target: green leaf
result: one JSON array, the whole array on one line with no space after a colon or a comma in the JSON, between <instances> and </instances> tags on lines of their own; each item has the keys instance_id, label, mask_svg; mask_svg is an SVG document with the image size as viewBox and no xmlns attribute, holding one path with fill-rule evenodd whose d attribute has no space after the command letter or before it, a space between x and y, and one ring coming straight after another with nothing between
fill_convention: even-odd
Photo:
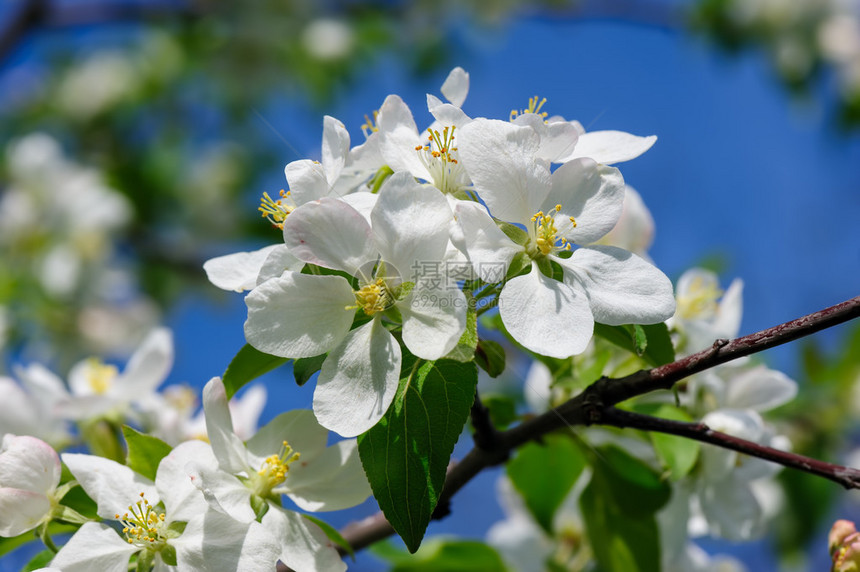
<instances>
[{"instance_id":1,"label":"green leaf","mask_svg":"<svg viewBox=\"0 0 860 572\"><path fill-rule=\"evenodd\" d=\"M667 364L675 360L674 347L667 326L663 323L648 325L634 325L610 326L605 324L595 323L594 334L624 349L641 356L646 362L655 367Z\"/></svg>"},{"instance_id":2,"label":"green leaf","mask_svg":"<svg viewBox=\"0 0 860 572\"><path fill-rule=\"evenodd\" d=\"M497 377L502 374L505 368L506 360L505 349L498 343L491 340L479 340L474 354L476 363L493 378Z\"/></svg>"},{"instance_id":3,"label":"green leaf","mask_svg":"<svg viewBox=\"0 0 860 572\"><path fill-rule=\"evenodd\" d=\"M450 359L461 362L467 362L471 361L475 358L476 348L478 344L477 323L477 314L474 302L474 297L467 289L464 293L466 296L468 310L466 315L467 319L466 328L455 348L445 356L445 359Z\"/></svg>"},{"instance_id":4,"label":"green leaf","mask_svg":"<svg viewBox=\"0 0 860 572\"><path fill-rule=\"evenodd\" d=\"M699 442L678 436L654 432L648 433L658 457L669 472L670 478L674 481L680 480L691 471L697 460L701 446ZM688 422L692 421L691 416L681 409L669 404L642 404L635 407L636 411L656 417L678 421Z\"/></svg>"},{"instance_id":5,"label":"green leaf","mask_svg":"<svg viewBox=\"0 0 860 572\"><path fill-rule=\"evenodd\" d=\"M606 572L655 572L660 570L660 540L655 514L668 500L672 490L647 465L616 446L611 445L596 448L592 479L579 498L588 537L600 569Z\"/></svg>"},{"instance_id":6,"label":"green leaf","mask_svg":"<svg viewBox=\"0 0 860 572\"><path fill-rule=\"evenodd\" d=\"M46 549L36 554L22 569L22 572L31 572L38 569L47 567L48 565L55 555L55 553L48 549Z\"/></svg>"},{"instance_id":7,"label":"green leaf","mask_svg":"<svg viewBox=\"0 0 860 572\"><path fill-rule=\"evenodd\" d=\"M491 547L479 541L433 538L427 542L413 555L396 548L391 542L383 542L372 545L370 550L376 556L392 564L391 572L504 572L506 568L499 554Z\"/></svg>"},{"instance_id":8,"label":"green leaf","mask_svg":"<svg viewBox=\"0 0 860 572\"><path fill-rule=\"evenodd\" d=\"M223 375L223 381L228 399L232 397L240 388L254 379L286 363L289 359L268 354L261 352L247 343L231 361Z\"/></svg>"},{"instance_id":9,"label":"green leaf","mask_svg":"<svg viewBox=\"0 0 860 572\"><path fill-rule=\"evenodd\" d=\"M378 424L358 437L359 454L373 492L384 514L412 553L418 549L441 493L450 456L468 417L474 399L477 382L477 369L474 364L443 360L435 362L414 362L416 367L410 367L411 359L404 359L404 370L409 372L400 382L394 401Z\"/></svg>"},{"instance_id":10,"label":"green leaf","mask_svg":"<svg viewBox=\"0 0 860 572\"><path fill-rule=\"evenodd\" d=\"M134 471L154 481L159 462L173 449L167 443L155 437L141 433L126 425L122 425L122 430L127 446L128 451L126 464Z\"/></svg>"},{"instance_id":11,"label":"green leaf","mask_svg":"<svg viewBox=\"0 0 860 572\"><path fill-rule=\"evenodd\" d=\"M527 507L537 522L549 535L553 537L553 521L555 513L567 496L586 465L586 459L569 435L559 434L551 434L544 437L543 443L530 442L519 449L516 455L507 465L507 474L516 490L520 493Z\"/></svg>"},{"instance_id":12,"label":"green leaf","mask_svg":"<svg viewBox=\"0 0 860 572\"><path fill-rule=\"evenodd\" d=\"M511 397L504 394L482 394L482 402L489 411L490 418L494 426L502 431L519 418L516 411L516 401Z\"/></svg>"},{"instance_id":13,"label":"green leaf","mask_svg":"<svg viewBox=\"0 0 860 572\"><path fill-rule=\"evenodd\" d=\"M22 546L35 541L41 542L36 531L31 530L14 537L0 537L0 556L3 556ZM52 522L48 526L48 534L52 536L60 534L75 532L79 527L74 525L63 524Z\"/></svg>"},{"instance_id":14,"label":"green leaf","mask_svg":"<svg viewBox=\"0 0 860 572\"><path fill-rule=\"evenodd\" d=\"M328 354L322 354L317 356L306 358L301 358L294 360L293 367L293 372L295 380L298 386L303 386L314 374L320 370Z\"/></svg>"},{"instance_id":15,"label":"green leaf","mask_svg":"<svg viewBox=\"0 0 860 572\"><path fill-rule=\"evenodd\" d=\"M326 535L330 540L340 547L355 561L355 553L353 548L333 526L326 522L309 514L302 514L303 517L317 525Z\"/></svg>"}]
</instances>

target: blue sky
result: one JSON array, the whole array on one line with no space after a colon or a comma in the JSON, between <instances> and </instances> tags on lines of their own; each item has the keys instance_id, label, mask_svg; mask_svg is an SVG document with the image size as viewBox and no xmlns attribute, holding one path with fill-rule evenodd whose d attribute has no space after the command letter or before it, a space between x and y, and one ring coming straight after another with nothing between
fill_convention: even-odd
<instances>
[{"instance_id":1,"label":"blue sky","mask_svg":"<svg viewBox=\"0 0 860 572\"><path fill-rule=\"evenodd\" d=\"M860 293L860 136L836 133L825 104L793 102L779 86L763 58L753 54L729 58L683 33L606 21L558 21L523 18L489 37L474 37L465 29L452 47L450 61L471 73L471 90L463 110L473 116L506 117L512 108L522 108L533 94L548 98L544 110L580 121L588 129L616 129L660 138L644 156L619 166L627 182L637 188L657 221L657 236L650 255L672 279L707 256L719 254L726 262L723 284L738 276L745 279L743 333L749 333L848 299ZM283 162L269 166L266 189L283 188L283 165L289 161L319 154L323 112L342 119L358 142L363 115L377 108L388 93L399 93L414 111L419 124L430 122L424 106L424 93L437 93L446 71L416 82L393 58L384 58L330 108L322 111L300 101L278 101L259 112L282 137L271 132L271 145L283 147ZM212 375L219 375L242 344L245 309L239 294L216 299L186 298L167 316L167 324L176 330L177 361L168 383L188 382L201 387ZM501 514L493 499L497 471L490 471L466 487L454 500L452 517L431 525L429 534L454 533L479 538ZM265 378L270 394L266 420L284 408L310 407L313 387L295 388L285 374L277 372ZM769 352L767 360L790 373L797 372L797 344ZM740 553L753 569L771 569L758 546ZM372 503L332 519L338 526L375 509ZM379 564L363 554L351 570L378 570ZM246 208L254 209L259 190L250 188ZM838 341L838 331L821 336L827 342Z\"/></svg>"}]
</instances>

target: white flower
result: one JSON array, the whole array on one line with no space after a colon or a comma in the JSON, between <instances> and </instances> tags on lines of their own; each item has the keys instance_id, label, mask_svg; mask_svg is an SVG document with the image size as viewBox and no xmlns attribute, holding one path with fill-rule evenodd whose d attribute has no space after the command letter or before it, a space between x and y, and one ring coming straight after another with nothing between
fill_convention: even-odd
<instances>
[{"instance_id":1,"label":"white flower","mask_svg":"<svg viewBox=\"0 0 860 572\"><path fill-rule=\"evenodd\" d=\"M678 345L684 355L690 354L708 347L718 338L730 339L738 336L742 315L742 300L743 280L735 279L724 293L719 287L719 281L716 273L703 269L695 268L685 272L678 281L676 288L676 312L669 324L682 334L682 339Z\"/></svg>"},{"instance_id":2,"label":"white flower","mask_svg":"<svg viewBox=\"0 0 860 572\"><path fill-rule=\"evenodd\" d=\"M344 436L355 436L367 430L382 417L395 395L400 373L401 357L400 345L382 323L383 314L395 308L401 314L404 344L418 357L434 361L452 350L465 329L465 297L459 289L442 289L424 279L424 264L442 263L446 251L451 213L445 197L432 188L421 186L407 173L396 173L386 181L371 215L373 226L356 210L341 200L325 199L306 204L292 213L283 226L286 244L297 258L311 264L344 272L358 279L357 290L343 276L288 273L260 284L245 298L249 311L245 327L246 340L257 349L273 355L297 358L329 354L322 366L314 396L314 412L322 425ZM372 319L350 331L357 309Z\"/></svg>"},{"instance_id":3,"label":"white flower","mask_svg":"<svg viewBox=\"0 0 860 572\"><path fill-rule=\"evenodd\" d=\"M201 493L193 486L184 466L193 461L211 462L212 454L208 445L200 441L189 441L178 446L159 464L154 482L111 460L89 455L63 454L63 460L84 490L98 505L97 515L106 520L117 521L122 527L122 535L106 524L90 522L83 525L53 559L51 565L67 572L99 570L106 572L126 572L132 555L137 554L138 560L155 564L156 570L168 570L177 565L182 570L260 570L273 568L278 556L278 548L270 533L257 522L241 522L209 508ZM187 523L184 528L177 523Z\"/></svg>"},{"instance_id":4,"label":"white flower","mask_svg":"<svg viewBox=\"0 0 860 572\"><path fill-rule=\"evenodd\" d=\"M239 252L210 259L205 262L203 267L211 283L224 290L241 292L252 289L269 278L281 275L285 270L300 271L305 263L292 256L284 244L268 246L258 250L249 252Z\"/></svg>"},{"instance_id":5,"label":"white flower","mask_svg":"<svg viewBox=\"0 0 860 572\"><path fill-rule=\"evenodd\" d=\"M22 377L27 387L23 387L11 378L0 377L0 395L4 396L0 402L0 436L5 434L28 435L41 439L59 448L71 441L71 436L66 422L55 415L51 396L28 384L27 378L44 378L47 384L57 383L51 392L64 391L61 380L40 366L38 372L46 372L45 376L38 375L35 365L27 369L32 373Z\"/></svg>"},{"instance_id":6,"label":"white flower","mask_svg":"<svg viewBox=\"0 0 860 572\"><path fill-rule=\"evenodd\" d=\"M295 570L316 569L329 570L346 569L322 532L314 525L280 506L280 495L286 495L304 510L315 511L339 510L361 504L371 493L362 469L355 440L344 440L326 448L328 432L317 423L311 411L298 410L282 413L265 426L244 445L234 432L223 384L219 378L213 378L206 386L203 393L207 430L217 462L216 466L194 463L190 464L195 485L201 490L212 507L241 520L249 522L259 517L255 506L262 502L267 506L261 520L266 527L275 527L279 532L277 537L281 545L279 558Z\"/></svg>"},{"instance_id":7,"label":"white flower","mask_svg":"<svg viewBox=\"0 0 860 572\"><path fill-rule=\"evenodd\" d=\"M56 452L46 443L34 437L7 434L3 438L0 450L0 537L13 537L32 529L49 520L59 500L56 493L61 474L60 460Z\"/></svg>"},{"instance_id":8,"label":"white flower","mask_svg":"<svg viewBox=\"0 0 860 572\"><path fill-rule=\"evenodd\" d=\"M574 244L592 244L614 227L621 213L624 189L619 171L585 158L571 161L550 172L547 162L534 156L540 146L540 136L531 128L500 121L477 119L463 128L459 150L479 194L495 218L525 226L528 234L523 245L506 236L479 204L460 202L455 210L466 251L478 274L487 282L499 282L516 255L524 252L532 268L526 273L506 281L499 298L500 315L512 337L529 349L547 356L563 358L583 352L592 336L594 321L612 325L657 323L669 318L675 310L671 283L665 275L646 261L620 248L596 245L578 247L570 257L560 256ZM563 268L563 281L557 281L544 274L550 260Z\"/></svg>"},{"instance_id":9,"label":"white flower","mask_svg":"<svg viewBox=\"0 0 860 572\"><path fill-rule=\"evenodd\" d=\"M629 185L625 185L625 193L622 212L616 226L596 243L620 247L650 261L647 252L653 242L655 230L655 224L651 214L638 192Z\"/></svg>"}]
</instances>

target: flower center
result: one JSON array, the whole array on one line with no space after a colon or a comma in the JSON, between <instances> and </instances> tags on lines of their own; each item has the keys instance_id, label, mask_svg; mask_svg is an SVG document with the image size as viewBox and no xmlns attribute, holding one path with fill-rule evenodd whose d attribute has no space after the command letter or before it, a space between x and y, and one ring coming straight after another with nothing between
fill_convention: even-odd
<instances>
[{"instance_id":1,"label":"flower center","mask_svg":"<svg viewBox=\"0 0 860 572\"><path fill-rule=\"evenodd\" d=\"M259 478L256 483L255 492L261 496L268 496L273 488L283 483L287 478L290 464L294 462L300 458L300 454L293 449L285 439L282 443L279 453L271 455L265 459L257 473Z\"/></svg>"},{"instance_id":2,"label":"flower center","mask_svg":"<svg viewBox=\"0 0 860 572\"><path fill-rule=\"evenodd\" d=\"M510 121L514 121L517 116L528 113L535 114L546 120L548 113L540 110L546 101L546 98L539 99L538 95L533 97L529 98L529 104L528 108L519 110L512 110L510 114Z\"/></svg>"},{"instance_id":3,"label":"flower center","mask_svg":"<svg viewBox=\"0 0 860 572\"><path fill-rule=\"evenodd\" d=\"M356 307L362 309L369 316L387 310L394 302L394 298L383 278L379 277L374 282L367 284L357 291L355 291ZM346 309L352 309L352 307Z\"/></svg>"},{"instance_id":4,"label":"flower center","mask_svg":"<svg viewBox=\"0 0 860 572\"><path fill-rule=\"evenodd\" d=\"M432 177L434 185L444 193L452 193L465 188L469 185L469 180L465 170L461 166L456 156L457 149L454 145L454 137L455 126L444 127L441 133L437 130L428 129L428 145L424 146L420 145L415 147L420 159Z\"/></svg>"},{"instance_id":5,"label":"flower center","mask_svg":"<svg viewBox=\"0 0 860 572\"><path fill-rule=\"evenodd\" d=\"M374 110L372 113L372 118L365 114L364 117L366 122L360 126L362 131L366 138L368 138L374 133L379 131L378 122L378 110Z\"/></svg>"},{"instance_id":6,"label":"flower center","mask_svg":"<svg viewBox=\"0 0 860 572\"><path fill-rule=\"evenodd\" d=\"M553 214L561 210L562 206L558 203L554 208L554 212L545 215L543 211L539 211L531 217L532 227L532 235L537 251L534 255L545 256L555 252L571 249L571 245L566 238L563 237L564 232L560 232L556 225L556 220ZM577 226L574 217L568 217L573 229Z\"/></svg>"},{"instance_id":7,"label":"flower center","mask_svg":"<svg viewBox=\"0 0 860 572\"><path fill-rule=\"evenodd\" d=\"M91 358L88 363L87 380L94 394L105 394L112 386L114 381L118 374L118 370L116 366L104 363L96 358Z\"/></svg>"},{"instance_id":8,"label":"flower center","mask_svg":"<svg viewBox=\"0 0 860 572\"><path fill-rule=\"evenodd\" d=\"M267 218L273 225L280 229L283 229L283 223L287 217L296 207L294 204L287 204L294 202L289 198L290 192L282 189L279 193L280 198L274 201L265 191L261 199L261 204L258 208L263 218Z\"/></svg>"},{"instance_id":9,"label":"flower center","mask_svg":"<svg viewBox=\"0 0 860 572\"><path fill-rule=\"evenodd\" d=\"M145 497L145 493L140 492L141 499L128 507L128 512L122 515L116 514L115 518L122 523L123 527L122 531L125 535L128 543L142 548L159 549L165 545L167 541L165 519L165 514L157 512Z\"/></svg>"},{"instance_id":10,"label":"flower center","mask_svg":"<svg viewBox=\"0 0 860 572\"><path fill-rule=\"evenodd\" d=\"M712 317L717 313L718 307L717 300L721 297L723 293L714 282L705 280L701 277L696 277L691 283L688 291L683 295L677 296L677 315L683 319L707 319Z\"/></svg>"}]
</instances>

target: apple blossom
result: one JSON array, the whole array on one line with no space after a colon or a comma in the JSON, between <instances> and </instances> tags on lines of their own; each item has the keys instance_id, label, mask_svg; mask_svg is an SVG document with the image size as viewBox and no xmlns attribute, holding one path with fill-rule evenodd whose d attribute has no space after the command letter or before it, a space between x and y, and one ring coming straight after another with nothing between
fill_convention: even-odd
<instances>
[{"instance_id":1,"label":"apple blossom","mask_svg":"<svg viewBox=\"0 0 860 572\"><path fill-rule=\"evenodd\" d=\"M57 491L61 475L60 459L52 447L36 437L7 434L3 437L0 449L0 536L11 537L21 534L51 520L55 513L61 495Z\"/></svg>"}]
</instances>

